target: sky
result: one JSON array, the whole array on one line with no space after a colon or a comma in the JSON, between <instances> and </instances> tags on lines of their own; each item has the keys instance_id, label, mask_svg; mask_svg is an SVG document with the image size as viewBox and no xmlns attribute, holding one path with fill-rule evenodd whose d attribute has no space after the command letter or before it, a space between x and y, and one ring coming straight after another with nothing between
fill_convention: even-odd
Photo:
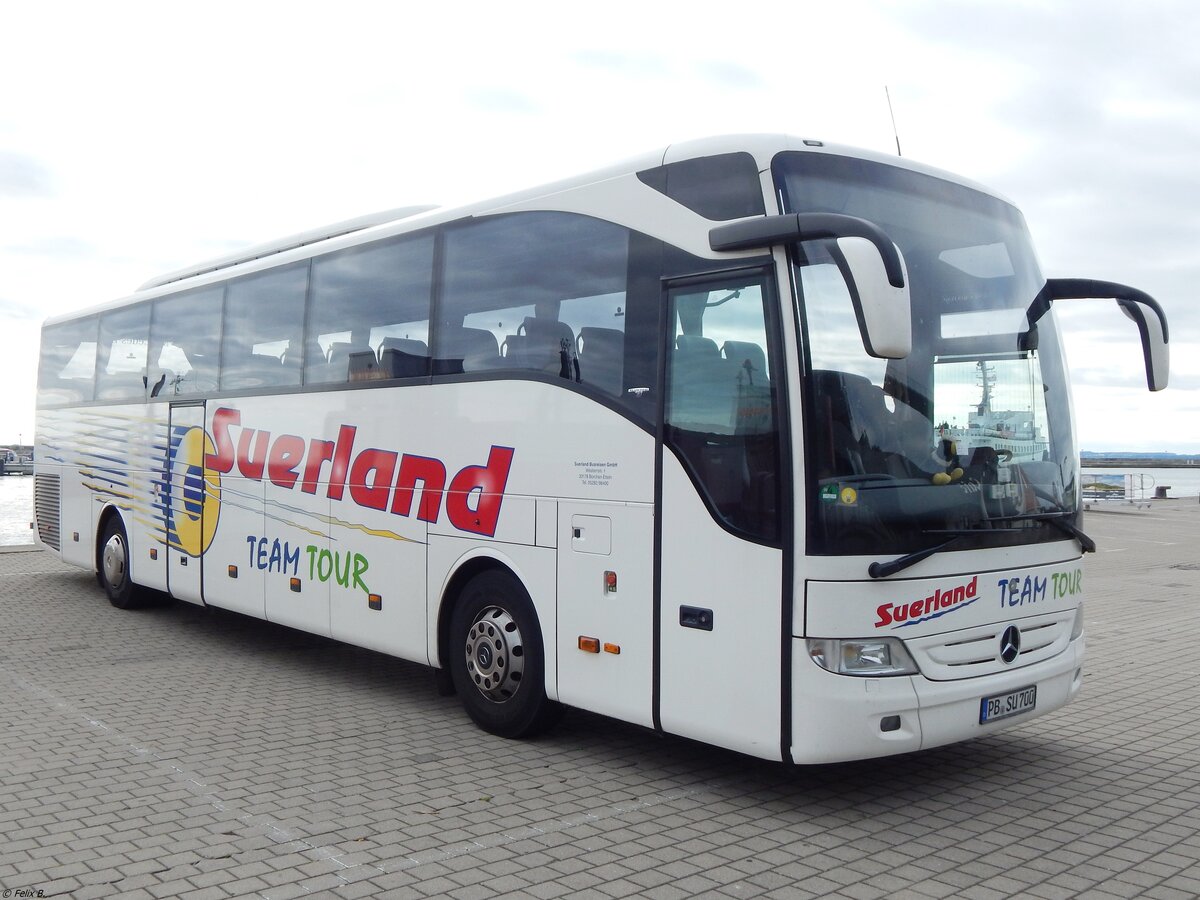
<instances>
[{"instance_id":1,"label":"sky","mask_svg":"<svg viewBox=\"0 0 1200 900\"><path fill-rule=\"evenodd\" d=\"M38 332L43 318L125 296L150 277L245 246L377 210L422 203L452 206L569 176L682 140L722 133L779 132L895 153L887 86L904 155L987 184L1023 209L1047 277L1087 277L1132 284L1157 298L1169 314L1172 386L1148 394L1136 331L1111 302L1061 302L1081 449L1200 451L1200 159L1200 5L1190 0L1063 2L819 2L566 4L537 2L428 4L268 2L112 3L5 4L0 49L0 394L0 443L32 439Z\"/></svg>"}]
</instances>

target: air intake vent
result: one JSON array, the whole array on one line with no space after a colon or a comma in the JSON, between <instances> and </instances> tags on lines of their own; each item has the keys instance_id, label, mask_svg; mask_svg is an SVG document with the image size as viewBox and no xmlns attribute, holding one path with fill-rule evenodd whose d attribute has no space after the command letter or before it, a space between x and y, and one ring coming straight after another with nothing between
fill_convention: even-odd
<instances>
[{"instance_id":1,"label":"air intake vent","mask_svg":"<svg viewBox=\"0 0 1200 900\"><path fill-rule=\"evenodd\" d=\"M39 537L42 542L56 550L60 550L60 478L55 474L35 474L34 497L35 515Z\"/></svg>"}]
</instances>

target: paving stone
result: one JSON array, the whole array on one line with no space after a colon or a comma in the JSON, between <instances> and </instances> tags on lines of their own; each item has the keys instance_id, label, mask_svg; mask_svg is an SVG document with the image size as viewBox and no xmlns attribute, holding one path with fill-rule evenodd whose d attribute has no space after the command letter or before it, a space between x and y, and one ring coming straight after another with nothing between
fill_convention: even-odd
<instances>
[{"instance_id":1,"label":"paving stone","mask_svg":"<svg viewBox=\"0 0 1200 900\"><path fill-rule=\"evenodd\" d=\"M767 763L571 710L556 731L534 742L507 742L477 731L453 701L438 697L424 668L221 611L178 604L125 613L110 608L89 574L63 566L46 553L0 554L0 633L22 653L0 653L0 804L0 884L89 897L247 896L278 900L324 892L340 897L649 896L912 898L950 897L1195 896L1200 890L1200 788L1192 761L1200 757L1200 727L1190 708L1200 682L1192 666L1162 667L1156 659L1189 659L1200 638L1200 571L1178 568L1200 543L1200 507L1166 504L1139 516L1089 513L1085 527L1102 548L1088 563L1086 680L1082 697L1057 713L958 745L895 759L802 769Z\"/></svg>"}]
</instances>

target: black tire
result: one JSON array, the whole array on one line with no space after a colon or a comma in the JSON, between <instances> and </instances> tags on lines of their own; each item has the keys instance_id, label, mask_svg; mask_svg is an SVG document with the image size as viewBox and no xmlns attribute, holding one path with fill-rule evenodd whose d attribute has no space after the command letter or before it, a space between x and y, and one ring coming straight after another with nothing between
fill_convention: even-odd
<instances>
[{"instance_id":1,"label":"black tire","mask_svg":"<svg viewBox=\"0 0 1200 900\"><path fill-rule=\"evenodd\" d=\"M533 604L520 582L506 570L490 570L475 576L462 591L451 617L448 664L455 687L470 718L485 731L506 738L530 737L550 727L561 716L561 706L546 697L544 656L540 627Z\"/></svg>"},{"instance_id":2,"label":"black tire","mask_svg":"<svg viewBox=\"0 0 1200 900\"><path fill-rule=\"evenodd\" d=\"M142 606L144 594L131 580L129 544L125 528L119 515L112 515L107 522L100 542L97 561L97 579L105 591L112 605L120 609L133 609Z\"/></svg>"}]
</instances>

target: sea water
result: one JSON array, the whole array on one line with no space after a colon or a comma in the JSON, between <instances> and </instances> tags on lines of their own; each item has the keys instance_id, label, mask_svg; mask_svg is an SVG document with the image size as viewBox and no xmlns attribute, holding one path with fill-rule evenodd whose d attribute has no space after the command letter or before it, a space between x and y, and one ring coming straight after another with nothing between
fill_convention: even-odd
<instances>
[{"instance_id":1,"label":"sea water","mask_svg":"<svg viewBox=\"0 0 1200 900\"><path fill-rule=\"evenodd\" d=\"M0 477L0 545L21 545L34 543L34 533L29 524L33 519L33 492L34 478L30 476L8 475Z\"/></svg>"},{"instance_id":2,"label":"sea water","mask_svg":"<svg viewBox=\"0 0 1200 900\"><path fill-rule=\"evenodd\" d=\"M1134 498L1153 498L1157 487L1167 486L1167 498L1200 497L1200 467L1150 468L1146 469L1102 468L1092 468L1084 467L1081 472L1085 482L1092 476L1116 476L1133 475Z\"/></svg>"}]
</instances>

